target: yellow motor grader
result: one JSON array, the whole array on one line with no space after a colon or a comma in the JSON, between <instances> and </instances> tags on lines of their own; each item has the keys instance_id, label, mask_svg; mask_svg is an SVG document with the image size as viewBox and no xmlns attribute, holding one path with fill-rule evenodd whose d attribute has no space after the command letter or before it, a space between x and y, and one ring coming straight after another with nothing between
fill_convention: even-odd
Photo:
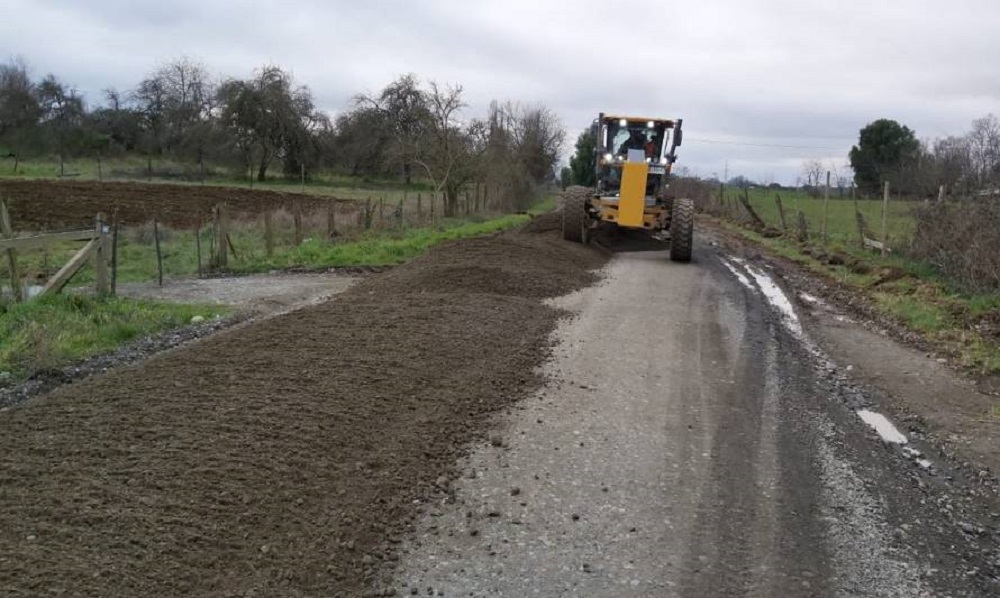
<instances>
[{"instance_id":1,"label":"yellow motor grader","mask_svg":"<svg viewBox=\"0 0 1000 598\"><path fill-rule=\"evenodd\" d=\"M595 160L596 188L574 186L567 189L564 197L562 226L564 240L588 243L593 231L601 226L640 230L661 241L670 241L670 260L690 262L692 252L694 207L692 200L669 196L668 183L672 166L676 159L676 150L682 143L682 119L675 120L618 116L601 113L592 126L592 133L596 143Z\"/></svg>"}]
</instances>

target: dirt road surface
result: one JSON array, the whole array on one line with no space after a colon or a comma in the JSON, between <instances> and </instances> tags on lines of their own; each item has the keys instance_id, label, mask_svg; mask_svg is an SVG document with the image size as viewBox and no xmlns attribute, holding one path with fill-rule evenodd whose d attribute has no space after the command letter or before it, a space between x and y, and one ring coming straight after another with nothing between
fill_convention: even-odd
<instances>
[{"instance_id":1,"label":"dirt road surface","mask_svg":"<svg viewBox=\"0 0 1000 598\"><path fill-rule=\"evenodd\" d=\"M202 279L192 278L167 280L162 287L155 283L119 283L118 288L119 296L186 303L227 305L256 315L268 315L289 311L324 301L348 289L357 281L358 277L333 273L299 274L298 273L274 273L246 276Z\"/></svg>"},{"instance_id":2,"label":"dirt road surface","mask_svg":"<svg viewBox=\"0 0 1000 598\"><path fill-rule=\"evenodd\" d=\"M459 596L997 596L996 518L987 501L970 505L963 487L940 482L953 476L912 446L887 443L855 413L872 403L841 377L771 274L762 267L703 246L694 265L672 265L662 253L623 253L610 262L603 283L555 302L578 315L558 327L555 358L545 365L548 384L501 423L503 441L482 445L463 462L453 504L442 504L425 516L398 569L397 586L408 593Z\"/></svg>"},{"instance_id":3,"label":"dirt road surface","mask_svg":"<svg viewBox=\"0 0 1000 598\"><path fill-rule=\"evenodd\" d=\"M218 334L190 347L38 397L0 415L0 594L15 596L387 596L995 596L1000 590L996 496L918 437L850 376L814 335L812 316L763 263L701 237L693 264L672 264L662 252L608 253L558 240L558 218L544 217L521 231L442 246L409 264L363 281L331 301Z\"/></svg>"}]
</instances>

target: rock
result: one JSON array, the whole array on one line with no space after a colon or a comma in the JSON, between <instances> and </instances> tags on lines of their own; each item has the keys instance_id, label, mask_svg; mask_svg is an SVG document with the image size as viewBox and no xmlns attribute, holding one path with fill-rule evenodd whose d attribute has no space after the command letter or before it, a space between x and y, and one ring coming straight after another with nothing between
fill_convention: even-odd
<instances>
[{"instance_id":1,"label":"rock","mask_svg":"<svg viewBox=\"0 0 1000 598\"><path fill-rule=\"evenodd\" d=\"M441 489L447 489L449 481L446 476L442 475L437 478L435 482L435 486Z\"/></svg>"},{"instance_id":2,"label":"rock","mask_svg":"<svg viewBox=\"0 0 1000 598\"><path fill-rule=\"evenodd\" d=\"M374 559L371 555L367 554L363 555L363 556L361 561L363 565L370 565L374 564Z\"/></svg>"},{"instance_id":3,"label":"rock","mask_svg":"<svg viewBox=\"0 0 1000 598\"><path fill-rule=\"evenodd\" d=\"M491 445L495 447L499 447L503 446L503 439L502 435L498 432L490 432L489 437L489 441Z\"/></svg>"},{"instance_id":4,"label":"rock","mask_svg":"<svg viewBox=\"0 0 1000 598\"><path fill-rule=\"evenodd\" d=\"M205 321L204 317L200 315L196 315L191 318L191 324L197 324L201 323Z\"/></svg>"},{"instance_id":5,"label":"rock","mask_svg":"<svg viewBox=\"0 0 1000 598\"><path fill-rule=\"evenodd\" d=\"M574 513L571 517L573 521L579 521L581 515Z\"/></svg>"},{"instance_id":6,"label":"rock","mask_svg":"<svg viewBox=\"0 0 1000 598\"><path fill-rule=\"evenodd\" d=\"M520 488L518 487L512 487L510 491L510 495L513 496L518 496L521 492Z\"/></svg>"}]
</instances>

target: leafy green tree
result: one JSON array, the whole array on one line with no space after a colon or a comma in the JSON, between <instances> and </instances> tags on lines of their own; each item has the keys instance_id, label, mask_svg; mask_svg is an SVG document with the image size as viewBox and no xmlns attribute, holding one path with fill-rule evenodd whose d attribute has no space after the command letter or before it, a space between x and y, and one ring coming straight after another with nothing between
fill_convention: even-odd
<instances>
[{"instance_id":1,"label":"leafy green tree","mask_svg":"<svg viewBox=\"0 0 1000 598\"><path fill-rule=\"evenodd\" d=\"M850 162L855 174L855 181L860 189L870 192L876 192L883 182L896 173L901 173L919 157L920 145L913 131L896 121L888 119L879 119L860 129L859 144L852 147L849 156Z\"/></svg>"},{"instance_id":2,"label":"leafy green tree","mask_svg":"<svg viewBox=\"0 0 1000 598\"><path fill-rule=\"evenodd\" d=\"M311 93L307 87L294 85L291 75L276 66L268 65L258 70L250 80L229 80L219 88L218 97L221 108L221 120L240 154L246 167L257 171L257 180L266 181L267 170L274 160L285 160L299 135L311 130L314 125L322 120L316 113Z\"/></svg>"},{"instance_id":3,"label":"leafy green tree","mask_svg":"<svg viewBox=\"0 0 1000 598\"><path fill-rule=\"evenodd\" d=\"M576 142L574 155L570 158L571 184L592 187L596 185L595 163L596 139L590 128L580 134Z\"/></svg>"}]
</instances>

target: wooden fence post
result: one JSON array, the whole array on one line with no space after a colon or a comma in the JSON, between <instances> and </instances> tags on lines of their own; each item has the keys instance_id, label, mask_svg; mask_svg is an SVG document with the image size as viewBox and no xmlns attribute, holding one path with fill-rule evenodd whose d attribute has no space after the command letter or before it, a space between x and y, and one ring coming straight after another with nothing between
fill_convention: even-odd
<instances>
[{"instance_id":1,"label":"wooden fence post","mask_svg":"<svg viewBox=\"0 0 1000 598\"><path fill-rule=\"evenodd\" d=\"M779 213L782 229L785 233L788 230L785 212L783 208L783 204L779 194L776 194L776 202Z\"/></svg>"},{"instance_id":2,"label":"wooden fence post","mask_svg":"<svg viewBox=\"0 0 1000 598\"><path fill-rule=\"evenodd\" d=\"M25 300L24 286L20 278L17 261L17 252L13 249L7 249L8 268L10 276L13 300L17 302ZM0 198L0 238L9 237L13 237L13 230L6 202L3 198Z\"/></svg>"},{"instance_id":3,"label":"wooden fence post","mask_svg":"<svg viewBox=\"0 0 1000 598\"><path fill-rule=\"evenodd\" d=\"M117 296L117 281L118 259L119 224L117 208L113 217L111 248L111 296Z\"/></svg>"},{"instance_id":4,"label":"wooden fence post","mask_svg":"<svg viewBox=\"0 0 1000 598\"><path fill-rule=\"evenodd\" d=\"M828 244L829 240L828 231L829 209L829 202L830 180L831 175L830 171L826 171L826 183L824 193L824 207L823 230L823 243Z\"/></svg>"},{"instance_id":5,"label":"wooden fence post","mask_svg":"<svg viewBox=\"0 0 1000 598\"><path fill-rule=\"evenodd\" d=\"M808 227L806 219L804 212L800 211L798 213L798 225L799 229L798 234L799 239L802 243L808 241Z\"/></svg>"},{"instance_id":6,"label":"wooden fence post","mask_svg":"<svg viewBox=\"0 0 1000 598\"><path fill-rule=\"evenodd\" d=\"M265 249L267 257L271 257L273 253L274 245L273 225L272 218L272 213L271 209L266 209L264 212L265 244Z\"/></svg>"},{"instance_id":7,"label":"wooden fence post","mask_svg":"<svg viewBox=\"0 0 1000 598\"><path fill-rule=\"evenodd\" d=\"M327 205L327 240L331 240L335 238L337 234L336 229L336 220L337 200L332 198Z\"/></svg>"},{"instance_id":8,"label":"wooden fence post","mask_svg":"<svg viewBox=\"0 0 1000 598\"><path fill-rule=\"evenodd\" d=\"M220 269L224 269L228 268L228 233L227 210L226 204L222 203L217 206L216 215L216 248L217 252L216 267Z\"/></svg>"},{"instance_id":9,"label":"wooden fence post","mask_svg":"<svg viewBox=\"0 0 1000 598\"><path fill-rule=\"evenodd\" d=\"M98 213L95 219L95 231L97 239L97 243L94 251L95 267L96 291L98 295L107 295L110 289L107 258L108 256L108 236L105 229L104 214Z\"/></svg>"},{"instance_id":10,"label":"wooden fence post","mask_svg":"<svg viewBox=\"0 0 1000 598\"><path fill-rule=\"evenodd\" d=\"M884 185L884 191L882 215L882 242L881 255L885 256L887 252L888 242L888 231L887 227L888 209L890 193L890 185L887 180Z\"/></svg>"},{"instance_id":11,"label":"wooden fence post","mask_svg":"<svg viewBox=\"0 0 1000 598\"><path fill-rule=\"evenodd\" d=\"M939 189L938 198L938 203L944 203L945 198L946 194L946 189L945 185L940 185Z\"/></svg>"},{"instance_id":12,"label":"wooden fence post","mask_svg":"<svg viewBox=\"0 0 1000 598\"><path fill-rule=\"evenodd\" d=\"M202 221L199 216L196 223L194 232L195 236L197 266L197 275L199 279L202 278L203 273L202 266L202 257L200 235L202 228Z\"/></svg>"},{"instance_id":13,"label":"wooden fence post","mask_svg":"<svg viewBox=\"0 0 1000 598\"><path fill-rule=\"evenodd\" d=\"M436 192L432 192L430 195L430 219L433 225L436 219Z\"/></svg>"},{"instance_id":14,"label":"wooden fence post","mask_svg":"<svg viewBox=\"0 0 1000 598\"><path fill-rule=\"evenodd\" d=\"M384 225L384 197L379 197L378 214L379 216L378 221L378 228L382 228Z\"/></svg>"},{"instance_id":15,"label":"wooden fence post","mask_svg":"<svg viewBox=\"0 0 1000 598\"><path fill-rule=\"evenodd\" d=\"M863 214L858 210L856 205L855 209L856 223L859 235L859 245L863 250L866 246L866 236L867 226Z\"/></svg>"},{"instance_id":16,"label":"wooden fence post","mask_svg":"<svg viewBox=\"0 0 1000 598\"><path fill-rule=\"evenodd\" d=\"M154 217L153 221L154 237L154 241L157 260L157 274L158 286L163 287L163 272L162 255L159 231L158 228L158 220Z\"/></svg>"},{"instance_id":17,"label":"wooden fence post","mask_svg":"<svg viewBox=\"0 0 1000 598\"><path fill-rule=\"evenodd\" d=\"M422 194L418 192L417 197L417 219L418 225L422 223L423 219L422 196Z\"/></svg>"},{"instance_id":18,"label":"wooden fence post","mask_svg":"<svg viewBox=\"0 0 1000 598\"><path fill-rule=\"evenodd\" d=\"M293 201L293 211L294 233L294 245L299 246L302 242L303 238L302 233L302 206L300 201L297 199Z\"/></svg>"},{"instance_id":19,"label":"wooden fence post","mask_svg":"<svg viewBox=\"0 0 1000 598\"><path fill-rule=\"evenodd\" d=\"M366 231L371 229L373 216L375 208L370 197L365 202L363 213L363 226Z\"/></svg>"}]
</instances>

